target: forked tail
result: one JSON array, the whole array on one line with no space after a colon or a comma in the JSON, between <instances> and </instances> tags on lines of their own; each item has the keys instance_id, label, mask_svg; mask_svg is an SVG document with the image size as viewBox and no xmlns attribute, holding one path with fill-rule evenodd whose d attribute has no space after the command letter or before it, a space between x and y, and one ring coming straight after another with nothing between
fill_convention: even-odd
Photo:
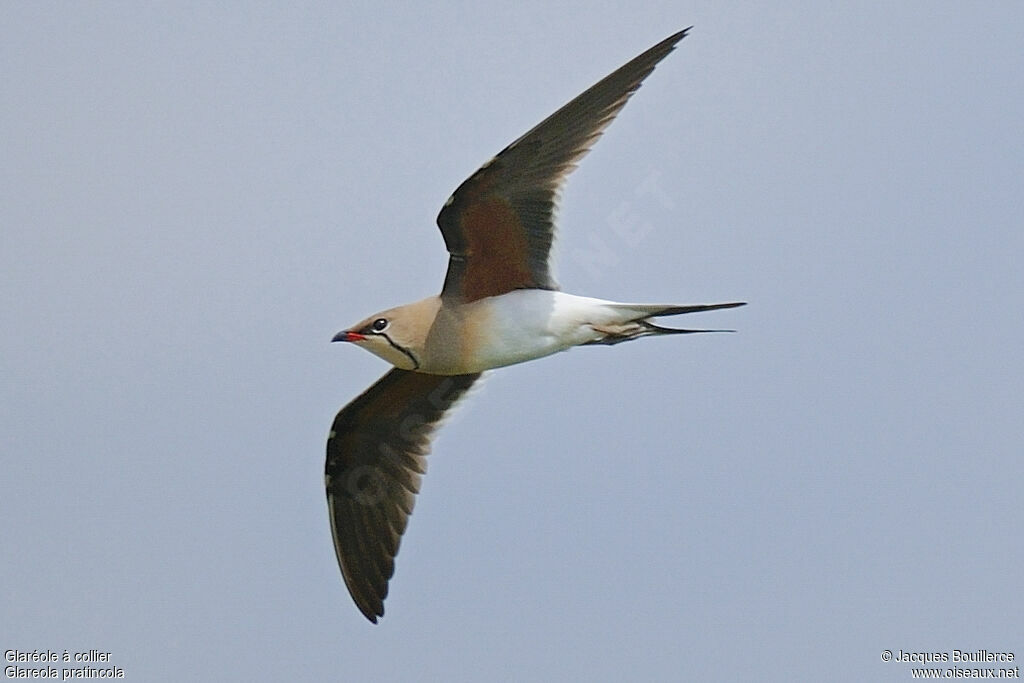
<instances>
[{"instance_id":1,"label":"forked tail","mask_svg":"<svg viewBox=\"0 0 1024 683\"><path fill-rule=\"evenodd\" d=\"M646 336L719 332L732 332L736 330L718 329L686 329L662 327L651 322L651 318L739 307L747 302L732 302L730 303L707 304L676 306L637 304L613 304L613 309L623 314L621 321L599 324L591 324L592 328L604 336L586 343L593 344L612 345Z\"/></svg>"}]
</instances>

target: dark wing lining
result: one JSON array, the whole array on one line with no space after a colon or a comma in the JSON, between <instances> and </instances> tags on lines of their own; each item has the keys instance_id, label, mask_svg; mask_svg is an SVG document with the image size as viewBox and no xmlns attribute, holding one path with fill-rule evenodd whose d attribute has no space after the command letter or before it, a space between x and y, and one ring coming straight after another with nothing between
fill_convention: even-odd
<instances>
[{"instance_id":1,"label":"dark wing lining","mask_svg":"<svg viewBox=\"0 0 1024 683\"><path fill-rule=\"evenodd\" d=\"M446 411L461 397L480 375L439 376L393 369L340 411L334 421L327 445L325 478L332 533L337 557L347 588L360 611L373 623L383 614L383 603L394 568L394 561L425 470L432 435Z\"/></svg>"},{"instance_id":2,"label":"dark wing lining","mask_svg":"<svg viewBox=\"0 0 1024 683\"><path fill-rule=\"evenodd\" d=\"M591 87L511 144L459 186L443 207L437 220L451 258L441 296L471 301L521 288L557 289L548 264L554 229L553 217L559 191L568 175L655 67L690 30L685 29L662 41Z\"/></svg>"}]
</instances>

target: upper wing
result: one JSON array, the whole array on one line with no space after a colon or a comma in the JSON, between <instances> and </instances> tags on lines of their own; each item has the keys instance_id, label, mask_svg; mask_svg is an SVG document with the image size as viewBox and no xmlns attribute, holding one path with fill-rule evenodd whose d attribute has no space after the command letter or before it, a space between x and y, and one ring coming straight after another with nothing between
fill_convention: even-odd
<instances>
[{"instance_id":1,"label":"upper wing","mask_svg":"<svg viewBox=\"0 0 1024 683\"><path fill-rule=\"evenodd\" d=\"M662 41L591 87L511 144L460 185L442 208L437 220L451 258L441 296L471 301L521 288L558 289L549 271L548 261L554 230L553 215L560 190L567 176L662 58L669 54L690 29L685 29Z\"/></svg>"},{"instance_id":2,"label":"upper wing","mask_svg":"<svg viewBox=\"0 0 1024 683\"><path fill-rule=\"evenodd\" d=\"M444 414L480 375L439 376L393 369L341 410L336 417L327 444L325 479L332 532L337 558L347 587L358 608L373 623L383 614L383 603L394 568L394 560L418 491L432 435Z\"/></svg>"}]
</instances>

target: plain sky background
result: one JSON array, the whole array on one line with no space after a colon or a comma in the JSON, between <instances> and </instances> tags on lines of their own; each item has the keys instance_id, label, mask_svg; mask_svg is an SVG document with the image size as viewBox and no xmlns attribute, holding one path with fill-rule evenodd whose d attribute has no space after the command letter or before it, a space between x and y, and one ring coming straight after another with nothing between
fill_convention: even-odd
<instances>
[{"instance_id":1,"label":"plain sky background","mask_svg":"<svg viewBox=\"0 0 1024 683\"><path fill-rule=\"evenodd\" d=\"M910 665L880 662L881 651L1024 650L1024 314L1024 5L1015 2L795 3L641 2L606 9L589 2L451 3L5 3L0 4L0 400L2 414L0 649L106 650L131 681L414 680L910 680ZM485 160L596 80L676 30L694 24L692 34L661 64L570 180L562 202L558 276L566 291L607 298L674 303L749 300L748 308L688 317L686 325L737 328L737 334L647 340L613 348L585 348L494 373L440 432L379 626L370 626L349 600L332 551L322 479L325 436L335 412L387 369L377 357L327 340L371 312L438 292L448 258L433 220L447 195Z\"/></svg>"}]
</instances>

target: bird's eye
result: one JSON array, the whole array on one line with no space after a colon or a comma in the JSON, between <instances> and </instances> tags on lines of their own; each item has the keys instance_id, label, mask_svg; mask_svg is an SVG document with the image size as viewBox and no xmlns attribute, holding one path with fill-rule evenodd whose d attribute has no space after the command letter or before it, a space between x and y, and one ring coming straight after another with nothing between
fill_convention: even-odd
<instances>
[{"instance_id":1,"label":"bird's eye","mask_svg":"<svg viewBox=\"0 0 1024 683\"><path fill-rule=\"evenodd\" d=\"M374 332L383 332L388 327L389 323L388 319L382 318L378 318L372 323L371 327Z\"/></svg>"}]
</instances>

